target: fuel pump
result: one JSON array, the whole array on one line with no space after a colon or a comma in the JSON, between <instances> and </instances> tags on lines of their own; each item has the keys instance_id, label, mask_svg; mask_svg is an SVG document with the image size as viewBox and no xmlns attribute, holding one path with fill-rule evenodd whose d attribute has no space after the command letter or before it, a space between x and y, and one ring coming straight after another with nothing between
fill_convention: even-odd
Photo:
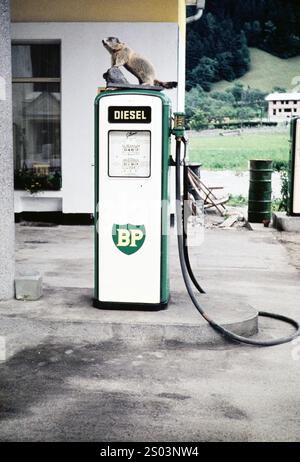
<instances>
[{"instance_id":1,"label":"fuel pump","mask_svg":"<svg viewBox=\"0 0 300 462\"><path fill-rule=\"evenodd\" d=\"M291 120L291 142L289 170L289 191L288 210L288 214L292 216L300 216L300 117L296 117Z\"/></svg>"},{"instance_id":2,"label":"fuel pump","mask_svg":"<svg viewBox=\"0 0 300 462\"><path fill-rule=\"evenodd\" d=\"M157 90L140 89L112 90L105 91L97 96L95 104L95 202L96 231L95 236L95 285L94 306L101 308L158 310L167 307L169 296L167 258L168 216L168 185L170 130L170 102L165 94Z\"/></svg>"},{"instance_id":3,"label":"fuel pump","mask_svg":"<svg viewBox=\"0 0 300 462\"><path fill-rule=\"evenodd\" d=\"M95 307L109 309L125 309L154 310L166 308L169 297L167 253L169 228L169 214L168 210L169 196L168 189L169 168L172 164L176 169L176 220L178 247L181 270L187 291L195 307L215 331L232 341L260 346L273 346L291 341L300 334L300 326L296 321L285 316L261 311L259 315L287 322L294 327L295 331L292 335L275 340L261 341L237 335L215 322L203 308L195 294L194 289L200 293L205 293L194 275L190 264L188 250L188 237L184 226L182 200L187 200L187 168L186 161L187 141L185 137L185 118L183 113L175 113L172 118L170 102L166 95L158 89L146 90L142 87L132 89L107 90L97 96L95 104L95 290L93 303ZM170 153L170 140L172 134L176 138L176 161L172 163ZM184 188L183 195L181 189L182 172Z\"/></svg>"}]
</instances>

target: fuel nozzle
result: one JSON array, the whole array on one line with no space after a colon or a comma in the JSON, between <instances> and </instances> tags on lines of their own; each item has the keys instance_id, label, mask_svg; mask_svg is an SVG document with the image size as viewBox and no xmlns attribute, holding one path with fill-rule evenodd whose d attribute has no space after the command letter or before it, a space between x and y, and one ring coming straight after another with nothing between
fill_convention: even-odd
<instances>
[{"instance_id":1,"label":"fuel nozzle","mask_svg":"<svg viewBox=\"0 0 300 462\"><path fill-rule=\"evenodd\" d=\"M174 115L174 121L173 125L172 134L176 136L175 137L179 139L184 137L185 131L185 113L181 112L175 112Z\"/></svg>"}]
</instances>

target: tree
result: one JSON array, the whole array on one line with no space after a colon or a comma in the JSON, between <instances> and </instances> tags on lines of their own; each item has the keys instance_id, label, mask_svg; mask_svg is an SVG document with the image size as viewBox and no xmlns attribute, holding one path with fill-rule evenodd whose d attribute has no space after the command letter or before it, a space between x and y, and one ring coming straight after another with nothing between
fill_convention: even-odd
<instances>
[{"instance_id":1,"label":"tree","mask_svg":"<svg viewBox=\"0 0 300 462\"><path fill-rule=\"evenodd\" d=\"M263 117L267 110L267 104L265 100L266 93L256 89L246 88L240 84L236 84L223 92L212 92L208 93L198 86L186 93L186 107L187 123L189 127L198 130L206 127L213 122L223 122L226 117L233 121L240 119L247 121Z\"/></svg>"},{"instance_id":2,"label":"tree","mask_svg":"<svg viewBox=\"0 0 300 462\"><path fill-rule=\"evenodd\" d=\"M190 125L189 123L191 129L198 130L205 128L207 128L209 122L207 117L203 109L199 108L195 111L195 112L190 121Z\"/></svg>"},{"instance_id":3,"label":"tree","mask_svg":"<svg viewBox=\"0 0 300 462\"><path fill-rule=\"evenodd\" d=\"M275 86L274 88L273 86L272 92L275 93L285 93L288 91L284 88L279 86Z\"/></svg>"},{"instance_id":4,"label":"tree","mask_svg":"<svg viewBox=\"0 0 300 462\"><path fill-rule=\"evenodd\" d=\"M282 58L300 55L300 34L299 30L300 18L300 1L290 0L207 0L204 14L201 20L188 25L187 32L187 88L189 89L196 84L202 85L206 92L210 90L212 82L224 79L230 81L240 77L248 71L250 60L248 46L257 47ZM213 76L211 72L211 67L201 62L205 57L216 61L218 65L214 69Z\"/></svg>"},{"instance_id":5,"label":"tree","mask_svg":"<svg viewBox=\"0 0 300 462\"><path fill-rule=\"evenodd\" d=\"M210 91L211 87L211 83L218 81L217 75L218 76L218 61L207 57L205 57L200 60L198 65L190 72L187 73L187 90L195 86L199 85L206 91Z\"/></svg>"},{"instance_id":6,"label":"tree","mask_svg":"<svg viewBox=\"0 0 300 462\"><path fill-rule=\"evenodd\" d=\"M186 100L185 98L186 106L185 111L187 123L191 119L197 109L198 108L202 106L204 99L204 92L202 88L198 86L193 88L188 92L186 92Z\"/></svg>"},{"instance_id":7,"label":"tree","mask_svg":"<svg viewBox=\"0 0 300 462\"><path fill-rule=\"evenodd\" d=\"M232 94L234 96L235 102L238 102L242 100L244 95L244 87L242 84L238 83L237 83L229 90Z\"/></svg>"},{"instance_id":8,"label":"tree","mask_svg":"<svg viewBox=\"0 0 300 462\"><path fill-rule=\"evenodd\" d=\"M235 75L233 67L232 68L233 56L232 54L229 50L228 52L224 52L217 55L216 54L216 58L218 61L218 65L219 75L220 79L224 80L231 81L235 79Z\"/></svg>"}]
</instances>

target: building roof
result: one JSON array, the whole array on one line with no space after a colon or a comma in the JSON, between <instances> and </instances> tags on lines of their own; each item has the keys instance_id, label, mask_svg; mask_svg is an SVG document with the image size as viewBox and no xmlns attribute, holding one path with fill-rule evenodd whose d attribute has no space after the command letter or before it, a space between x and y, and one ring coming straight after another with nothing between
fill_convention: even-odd
<instances>
[{"instance_id":1,"label":"building roof","mask_svg":"<svg viewBox=\"0 0 300 462\"><path fill-rule=\"evenodd\" d=\"M273 93L268 95L265 99L268 101L277 101L296 100L300 100L300 93L296 93Z\"/></svg>"}]
</instances>

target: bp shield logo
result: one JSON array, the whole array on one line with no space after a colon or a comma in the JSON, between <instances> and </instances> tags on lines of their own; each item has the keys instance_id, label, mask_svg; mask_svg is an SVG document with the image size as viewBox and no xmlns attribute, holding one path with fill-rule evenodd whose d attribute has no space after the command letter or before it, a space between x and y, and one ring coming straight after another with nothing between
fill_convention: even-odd
<instances>
[{"instance_id":1,"label":"bp shield logo","mask_svg":"<svg viewBox=\"0 0 300 462\"><path fill-rule=\"evenodd\" d=\"M121 225L113 224L112 235L113 241L117 248L123 253L127 255L130 255L136 252L141 248L144 243L146 235L145 225L133 225L129 224Z\"/></svg>"}]
</instances>

